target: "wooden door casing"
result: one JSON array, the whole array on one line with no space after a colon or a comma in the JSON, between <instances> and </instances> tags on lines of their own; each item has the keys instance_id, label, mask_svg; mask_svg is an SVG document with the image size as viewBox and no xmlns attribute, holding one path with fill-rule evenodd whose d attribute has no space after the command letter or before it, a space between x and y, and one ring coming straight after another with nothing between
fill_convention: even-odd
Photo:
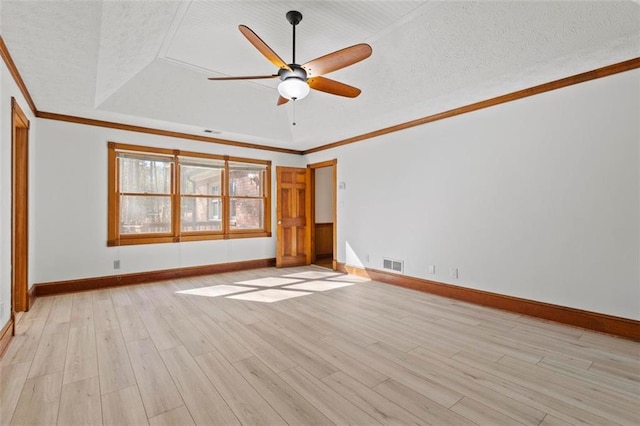
<instances>
[{"instance_id":1,"label":"wooden door casing","mask_svg":"<svg viewBox=\"0 0 640 426\"><path fill-rule=\"evenodd\" d=\"M309 170L305 168L277 167L276 172L277 212L277 235L276 266L281 267L307 265L311 263L310 236L308 226L309 196L308 192Z\"/></svg>"},{"instance_id":2,"label":"wooden door casing","mask_svg":"<svg viewBox=\"0 0 640 426\"><path fill-rule=\"evenodd\" d=\"M17 104L16 100L12 97L12 224L12 313L29 310L28 285L28 140L29 122L26 116Z\"/></svg>"}]
</instances>

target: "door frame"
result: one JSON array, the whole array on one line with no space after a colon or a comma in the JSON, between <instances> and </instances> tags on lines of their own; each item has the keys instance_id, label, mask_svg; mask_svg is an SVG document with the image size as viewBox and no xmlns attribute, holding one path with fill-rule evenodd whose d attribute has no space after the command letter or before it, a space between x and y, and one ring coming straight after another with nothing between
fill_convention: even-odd
<instances>
[{"instance_id":1,"label":"door frame","mask_svg":"<svg viewBox=\"0 0 640 426\"><path fill-rule=\"evenodd\" d=\"M28 228L29 216L28 212L29 146L29 133L30 123L23 111L12 96L11 101L12 108L11 183L11 305L11 315L15 318L15 313L29 310L28 283L28 257L29 245Z\"/></svg>"},{"instance_id":2,"label":"door frame","mask_svg":"<svg viewBox=\"0 0 640 426\"><path fill-rule=\"evenodd\" d=\"M309 234L309 239L311 248L312 260L315 261L315 194L315 173L316 169L328 167L333 167L332 173L333 177L332 186L333 212L333 242L332 269L337 270L337 159L333 159L317 163L308 164L307 167L310 171L309 182L309 188L308 192L310 200L309 219L310 225L307 230Z\"/></svg>"}]
</instances>

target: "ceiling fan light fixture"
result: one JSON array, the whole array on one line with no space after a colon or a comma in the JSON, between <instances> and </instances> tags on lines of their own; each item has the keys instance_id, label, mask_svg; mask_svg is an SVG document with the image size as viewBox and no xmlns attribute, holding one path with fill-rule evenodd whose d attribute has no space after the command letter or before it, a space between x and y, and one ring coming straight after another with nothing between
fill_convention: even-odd
<instances>
[{"instance_id":1,"label":"ceiling fan light fixture","mask_svg":"<svg viewBox=\"0 0 640 426\"><path fill-rule=\"evenodd\" d=\"M289 77L282 81L278 86L278 91L281 96L289 100L300 100L304 98L309 94L310 88L306 81L298 77Z\"/></svg>"}]
</instances>

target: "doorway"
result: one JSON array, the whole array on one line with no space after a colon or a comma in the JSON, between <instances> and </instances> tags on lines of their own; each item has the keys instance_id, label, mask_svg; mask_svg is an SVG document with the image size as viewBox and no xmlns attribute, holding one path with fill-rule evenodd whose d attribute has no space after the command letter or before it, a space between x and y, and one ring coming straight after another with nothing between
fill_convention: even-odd
<instances>
[{"instance_id":1,"label":"doorway","mask_svg":"<svg viewBox=\"0 0 640 426\"><path fill-rule=\"evenodd\" d=\"M336 203L337 195L336 191L337 185L337 159L308 165L310 172L310 195L311 201L310 216L312 263L316 265L336 270L337 265L337 240L336 235L337 215Z\"/></svg>"},{"instance_id":2,"label":"doorway","mask_svg":"<svg viewBox=\"0 0 640 426\"><path fill-rule=\"evenodd\" d=\"M13 317L18 312L27 311L29 307L28 288L28 212L28 156L29 128L30 124L26 116L13 97L12 100L12 211L11 215L12 231L11 249L12 281L12 295L11 304Z\"/></svg>"}]
</instances>

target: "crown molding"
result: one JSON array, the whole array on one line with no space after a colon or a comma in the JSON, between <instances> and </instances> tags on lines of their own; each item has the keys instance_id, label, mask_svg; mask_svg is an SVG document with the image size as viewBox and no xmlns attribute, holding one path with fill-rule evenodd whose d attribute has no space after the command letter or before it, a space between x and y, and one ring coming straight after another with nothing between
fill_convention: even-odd
<instances>
[{"instance_id":1,"label":"crown molding","mask_svg":"<svg viewBox=\"0 0 640 426\"><path fill-rule=\"evenodd\" d=\"M593 70L510 93L450 110L370 132L303 151L304 155L322 151L362 141L395 132L479 110L497 105L514 101L558 89L581 83L640 68L640 57L632 59Z\"/></svg>"},{"instance_id":2,"label":"crown molding","mask_svg":"<svg viewBox=\"0 0 640 426\"><path fill-rule=\"evenodd\" d=\"M251 149L263 150L282 153L302 155L302 151L291 149L275 147L245 142L235 141L180 132L171 131L148 127L133 125L74 116L41 111L37 111L36 117L46 119L100 127L150 134L169 137L205 142Z\"/></svg>"},{"instance_id":3,"label":"crown molding","mask_svg":"<svg viewBox=\"0 0 640 426\"><path fill-rule=\"evenodd\" d=\"M37 109L35 104L19 72L12 58L4 41L0 35L0 56L4 61L16 84L20 90L33 114L36 115L37 113Z\"/></svg>"}]
</instances>

